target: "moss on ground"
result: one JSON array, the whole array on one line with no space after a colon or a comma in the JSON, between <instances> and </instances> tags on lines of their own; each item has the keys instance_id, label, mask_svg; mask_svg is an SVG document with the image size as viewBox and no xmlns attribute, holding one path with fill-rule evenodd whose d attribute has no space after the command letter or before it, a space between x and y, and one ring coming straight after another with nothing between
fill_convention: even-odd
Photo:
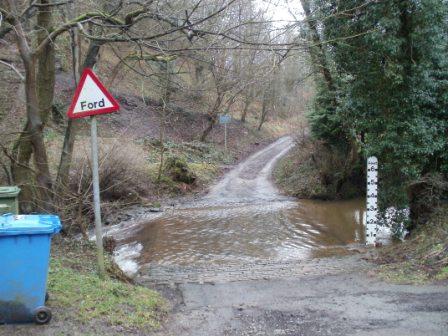
<instances>
[{"instance_id":1,"label":"moss on ground","mask_svg":"<svg viewBox=\"0 0 448 336\"><path fill-rule=\"evenodd\" d=\"M207 184L211 183L219 173L219 169L217 164L205 162L198 162L194 163L190 163L189 165L190 167L197 177L197 179L198 183L206 185Z\"/></svg>"},{"instance_id":2,"label":"moss on ground","mask_svg":"<svg viewBox=\"0 0 448 336\"><path fill-rule=\"evenodd\" d=\"M412 234L412 237L404 242L385 247L380 252L376 262L381 265L379 274L382 279L396 283L423 283L431 281L444 281L448 280L448 206L444 206L437 210L427 224Z\"/></svg>"},{"instance_id":3,"label":"moss on ground","mask_svg":"<svg viewBox=\"0 0 448 336\"><path fill-rule=\"evenodd\" d=\"M414 263L410 262L402 262L400 263L394 263L385 265L381 265L379 269L379 274L380 278L386 281L391 283L402 284L423 284L427 283L430 279L427 273L423 271L420 267L415 267Z\"/></svg>"},{"instance_id":4,"label":"moss on ground","mask_svg":"<svg viewBox=\"0 0 448 336\"><path fill-rule=\"evenodd\" d=\"M48 285L48 291L51 296L47 306L57 309L59 319L67 320L84 325L94 322L113 326L119 326L130 330L135 329L154 329L159 327L161 320L167 312L167 304L160 294L153 290L140 286L114 279L115 274L109 274L106 279L101 280L96 273L95 254L93 246L89 243L78 241L76 243L60 242L56 244L50 266ZM108 270L113 269L109 258L107 264Z\"/></svg>"}]
</instances>

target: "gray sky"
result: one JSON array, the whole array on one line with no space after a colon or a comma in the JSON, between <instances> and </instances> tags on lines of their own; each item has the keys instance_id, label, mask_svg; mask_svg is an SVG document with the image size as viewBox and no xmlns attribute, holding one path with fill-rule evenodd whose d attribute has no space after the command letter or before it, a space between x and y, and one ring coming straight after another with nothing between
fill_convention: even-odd
<instances>
[{"instance_id":1,"label":"gray sky","mask_svg":"<svg viewBox=\"0 0 448 336\"><path fill-rule=\"evenodd\" d=\"M287 24L287 20L288 21L294 20L294 16L290 12L294 13L298 19L301 17L301 11L302 11L299 0L256 0L257 5L261 8L268 10L268 16L271 16L272 20L280 21L284 20L286 22L282 23L280 22L276 24L280 25Z\"/></svg>"}]
</instances>

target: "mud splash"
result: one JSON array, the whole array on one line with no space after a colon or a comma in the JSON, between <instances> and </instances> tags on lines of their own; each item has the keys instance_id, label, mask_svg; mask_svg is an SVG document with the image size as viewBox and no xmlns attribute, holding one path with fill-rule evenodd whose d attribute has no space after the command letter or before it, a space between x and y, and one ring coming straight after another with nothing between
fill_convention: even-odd
<instances>
[{"instance_id":1,"label":"mud splash","mask_svg":"<svg viewBox=\"0 0 448 336\"><path fill-rule=\"evenodd\" d=\"M360 200L337 202L328 202L292 199L281 195L273 184L270 177L275 163L295 145L291 137L283 137L250 157L231 171L200 201L165 211L163 215L143 221L132 230L128 230L127 238L121 240L127 246L139 246L139 251L132 252L133 262L131 268L135 272L135 261L140 265L185 265L205 263L224 264L230 262L250 262L262 260L284 261L345 254L348 246L363 243L364 236L363 232L364 202ZM126 254L131 250L124 248Z\"/></svg>"}]
</instances>

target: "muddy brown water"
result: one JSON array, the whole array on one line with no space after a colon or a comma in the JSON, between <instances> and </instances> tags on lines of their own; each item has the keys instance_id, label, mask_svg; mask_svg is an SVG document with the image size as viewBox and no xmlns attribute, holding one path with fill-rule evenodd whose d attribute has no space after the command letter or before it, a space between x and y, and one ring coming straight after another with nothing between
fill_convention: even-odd
<instances>
[{"instance_id":1,"label":"muddy brown water","mask_svg":"<svg viewBox=\"0 0 448 336\"><path fill-rule=\"evenodd\" d=\"M143 246L138 264L179 265L186 265L204 262L221 263L242 261L306 259L347 253L349 247L364 242L363 218L365 209L363 200L339 201L322 201L298 200L281 196L271 181L271 173L275 164L294 144L290 137L284 137L253 155L227 174L202 200L166 211L159 217L141 224L133 233L128 242L138 242Z\"/></svg>"},{"instance_id":2,"label":"muddy brown water","mask_svg":"<svg viewBox=\"0 0 448 336\"><path fill-rule=\"evenodd\" d=\"M144 246L139 263L174 264L184 265L206 261L217 262L250 261L263 259L272 260L304 259L345 253L348 246L363 242L363 230L362 221L364 210L362 201L325 202L303 200L299 201L274 201L263 203L200 206L196 208L177 209L171 213L146 224L136 234L136 240Z\"/></svg>"}]
</instances>

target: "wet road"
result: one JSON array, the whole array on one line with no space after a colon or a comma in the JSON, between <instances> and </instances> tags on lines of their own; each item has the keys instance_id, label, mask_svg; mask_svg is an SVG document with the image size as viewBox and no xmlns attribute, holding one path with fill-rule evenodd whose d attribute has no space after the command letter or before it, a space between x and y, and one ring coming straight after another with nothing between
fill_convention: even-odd
<instances>
[{"instance_id":1,"label":"wet road","mask_svg":"<svg viewBox=\"0 0 448 336\"><path fill-rule=\"evenodd\" d=\"M138 242L142 248L138 264L167 265L184 265L205 263L252 262L263 260L276 261L299 260L345 253L347 246L363 242L363 229L362 222L364 211L363 201L326 202L303 200L298 201L281 195L271 181L271 174L276 162L294 145L291 137L283 137L250 157L232 170L199 202L169 210L157 218L141 224L128 241Z\"/></svg>"},{"instance_id":2,"label":"wet road","mask_svg":"<svg viewBox=\"0 0 448 336\"><path fill-rule=\"evenodd\" d=\"M169 319L157 336L273 336L277 335L290 336L442 336L448 335L448 288L446 284L430 285L396 285L385 283L370 275L372 266L361 260L358 255L345 257L316 259L283 265L275 269L276 275L253 279L249 277L227 281L220 277L215 276L215 280L207 279L200 281L179 282L175 285L167 285L158 287L176 305ZM291 271L288 277L286 270Z\"/></svg>"}]
</instances>

